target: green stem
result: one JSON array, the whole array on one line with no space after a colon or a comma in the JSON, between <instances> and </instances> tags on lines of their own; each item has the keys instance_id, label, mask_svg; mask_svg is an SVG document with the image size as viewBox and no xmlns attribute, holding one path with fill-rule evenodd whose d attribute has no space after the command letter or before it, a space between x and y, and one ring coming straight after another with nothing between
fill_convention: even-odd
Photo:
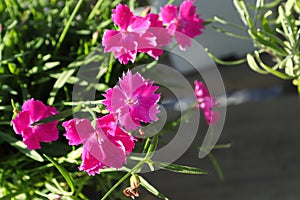
<instances>
[{"instance_id":1,"label":"green stem","mask_svg":"<svg viewBox=\"0 0 300 200\"><path fill-rule=\"evenodd\" d=\"M0 25L0 61L2 61L2 48L4 48L4 45L2 45L2 30L3 28L1 23ZM1 69L2 62L0 62L0 67Z\"/></svg>"},{"instance_id":2,"label":"green stem","mask_svg":"<svg viewBox=\"0 0 300 200\"><path fill-rule=\"evenodd\" d=\"M158 134L156 134L153 138L150 145L149 146L147 153L144 159L139 162L128 172L108 191L102 198L101 200L105 200L116 188L132 174L134 174L142 167L144 163L148 163L152 161L150 159L153 154L152 154L156 147L158 143Z\"/></svg>"},{"instance_id":3,"label":"green stem","mask_svg":"<svg viewBox=\"0 0 300 200\"><path fill-rule=\"evenodd\" d=\"M224 61L220 59L215 56L210 52L209 52L207 48L206 51L209 56L210 57L217 63L223 65L237 65L242 64L246 62L246 59L244 58L239 60L231 61Z\"/></svg>"},{"instance_id":4,"label":"green stem","mask_svg":"<svg viewBox=\"0 0 300 200\"><path fill-rule=\"evenodd\" d=\"M123 182L132 174L136 173L136 172L144 163L148 161L148 160L145 159L143 160L138 163L128 172L112 187L110 189L101 199L101 200L105 200L119 185Z\"/></svg>"},{"instance_id":5,"label":"green stem","mask_svg":"<svg viewBox=\"0 0 300 200\"><path fill-rule=\"evenodd\" d=\"M87 19L87 21L89 21L93 19L96 14L97 11L103 2L103 0L98 0L96 4L92 10L90 14Z\"/></svg>"},{"instance_id":6,"label":"green stem","mask_svg":"<svg viewBox=\"0 0 300 200\"><path fill-rule=\"evenodd\" d=\"M114 57L113 53L110 54L109 63L108 70L105 77L105 83L108 84L110 80L112 70L113 66L113 63Z\"/></svg>"},{"instance_id":7,"label":"green stem","mask_svg":"<svg viewBox=\"0 0 300 200\"><path fill-rule=\"evenodd\" d=\"M58 42L56 46L55 52L57 52L61 46L62 43L65 38L66 35L69 29L71 24L75 17L83 1L84 0L79 0L70 17L65 26L65 27L62 32L59 38Z\"/></svg>"}]
</instances>

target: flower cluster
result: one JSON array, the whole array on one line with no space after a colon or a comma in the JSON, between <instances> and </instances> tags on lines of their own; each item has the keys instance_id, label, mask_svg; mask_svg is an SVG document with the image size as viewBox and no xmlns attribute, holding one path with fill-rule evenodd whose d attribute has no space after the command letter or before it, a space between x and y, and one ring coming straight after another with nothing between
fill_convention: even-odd
<instances>
[{"instance_id":1,"label":"flower cluster","mask_svg":"<svg viewBox=\"0 0 300 200\"><path fill-rule=\"evenodd\" d=\"M145 16L135 16L128 6L120 4L113 11L112 20L118 28L118 30L106 30L104 34L102 44L104 47L104 52L113 52L115 57L119 60L120 63L127 64L130 60L133 64L138 52L143 52L156 59L164 52L160 49L172 41L172 36L175 36L177 42L178 42L180 49L185 50L185 46L190 46L190 38L193 38L201 34L201 29L204 29L203 21L196 12L196 6L193 5L194 2L190 0L185 0L180 6L178 14L178 7L173 5L167 5L161 9L161 13L158 14L150 13Z\"/></svg>"},{"instance_id":2,"label":"flower cluster","mask_svg":"<svg viewBox=\"0 0 300 200\"><path fill-rule=\"evenodd\" d=\"M81 119L76 118L63 122L62 125L66 131L64 135L69 142L69 145L78 145L83 144L82 156L81 154L82 162L78 170L85 171L90 175L93 175L105 167L121 168L126 161L126 156L133 151L135 138L129 134L128 130L135 130L141 126L140 122L149 123L158 120L156 114L159 113L157 102L160 98L160 94L155 93L159 86L153 86L153 82L146 80L138 73L134 74L129 70L120 80L118 85L113 88L108 89L104 95L106 99L102 102L111 113L100 118L95 119L96 125L94 126L87 118ZM18 114L14 120L12 120L13 127L16 133L22 135L24 142L30 150L41 148L39 142L51 142L58 139L57 120L52 122L41 124L34 124L41 120L57 113L54 107L44 105L41 101L30 99L23 104L22 109Z\"/></svg>"},{"instance_id":3,"label":"flower cluster","mask_svg":"<svg viewBox=\"0 0 300 200\"><path fill-rule=\"evenodd\" d=\"M203 111L205 119L208 124L215 124L219 118L219 113L215 111L212 110L212 109L216 104L212 96L210 95L208 90L204 83L196 80L194 82L195 89L194 87L194 93L198 102L198 103L197 107L201 109Z\"/></svg>"}]
</instances>

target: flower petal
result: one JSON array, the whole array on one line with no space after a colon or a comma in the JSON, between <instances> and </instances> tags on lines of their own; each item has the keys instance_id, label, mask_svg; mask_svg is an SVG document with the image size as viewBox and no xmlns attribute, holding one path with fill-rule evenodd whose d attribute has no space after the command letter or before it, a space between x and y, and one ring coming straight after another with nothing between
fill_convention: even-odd
<instances>
[{"instance_id":1,"label":"flower petal","mask_svg":"<svg viewBox=\"0 0 300 200\"><path fill-rule=\"evenodd\" d=\"M178 8L177 6L168 4L169 5L166 5L162 8L160 8L161 13L160 14L161 17L164 24L168 24L172 22L172 21L177 19L177 12Z\"/></svg>"},{"instance_id":2,"label":"flower petal","mask_svg":"<svg viewBox=\"0 0 300 200\"><path fill-rule=\"evenodd\" d=\"M81 166L80 164L79 170L84 171L85 171L90 175L100 174L100 169L102 169L106 166L102 163L98 161L100 160L96 159L88 150L86 145L85 147L84 145L82 155L81 154L82 161Z\"/></svg>"},{"instance_id":3,"label":"flower petal","mask_svg":"<svg viewBox=\"0 0 300 200\"><path fill-rule=\"evenodd\" d=\"M151 122L150 113L150 108L156 104L160 98L160 94L155 94L155 91L159 88L156 86L151 85L154 83L150 82L149 84L141 86L140 88L136 89L133 96L138 98L138 104L132 106L132 108L130 112L130 114L133 119L141 121L147 123Z\"/></svg>"},{"instance_id":4,"label":"flower petal","mask_svg":"<svg viewBox=\"0 0 300 200\"><path fill-rule=\"evenodd\" d=\"M130 10L130 8L126 5L120 4L116 7L117 8L112 10L113 14L112 15L112 21L122 29L120 30L127 30L130 21L133 16L133 14Z\"/></svg>"},{"instance_id":5,"label":"flower petal","mask_svg":"<svg viewBox=\"0 0 300 200\"><path fill-rule=\"evenodd\" d=\"M131 18L130 23L127 30L130 32L138 33L141 36L146 32L150 25L150 21L149 18L137 16L135 16Z\"/></svg>"},{"instance_id":6,"label":"flower petal","mask_svg":"<svg viewBox=\"0 0 300 200\"><path fill-rule=\"evenodd\" d=\"M196 11L196 6L193 5L194 1L187 0L183 2L180 6L179 14L181 18L185 19L186 20L190 20L197 16Z\"/></svg>"},{"instance_id":7,"label":"flower petal","mask_svg":"<svg viewBox=\"0 0 300 200\"><path fill-rule=\"evenodd\" d=\"M68 121L63 122L62 125L65 128L66 132L64 135L69 141L69 145L78 145L82 143L88 139L94 133L94 129L88 119L79 119L75 118Z\"/></svg>"},{"instance_id":8,"label":"flower petal","mask_svg":"<svg viewBox=\"0 0 300 200\"><path fill-rule=\"evenodd\" d=\"M31 119L31 123L38 121L45 117L45 114L48 109L41 101L37 100L34 100L33 98L29 100L28 100L24 103L22 107L22 111L28 110Z\"/></svg>"},{"instance_id":9,"label":"flower petal","mask_svg":"<svg viewBox=\"0 0 300 200\"><path fill-rule=\"evenodd\" d=\"M127 98L131 98L131 97L136 89L143 85L144 85L144 81L145 81L143 77L138 73L132 75L131 71L129 71L125 74L124 72L122 79L119 80L119 83L122 90L125 94Z\"/></svg>"},{"instance_id":10,"label":"flower petal","mask_svg":"<svg viewBox=\"0 0 300 200\"><path fill-rule=\"evenodd\" d=\"M16 134L22 135L24 130L25 129L29 127L30 127L31 122L30 121L30 111L28 110L24 110L26 111L21 111L12 121L13 128Z\"/></svg>"}]
</instances>

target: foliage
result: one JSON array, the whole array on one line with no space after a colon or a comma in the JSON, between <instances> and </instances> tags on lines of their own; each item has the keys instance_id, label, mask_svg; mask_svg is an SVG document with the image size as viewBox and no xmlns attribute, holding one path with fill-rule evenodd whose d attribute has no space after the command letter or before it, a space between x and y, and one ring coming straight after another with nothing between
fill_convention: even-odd
<instances>
[{"instance_id":1,"label":"foliage","mask_svg":"<svg viewBox=\"0 0 300 200\"><path fill-rule=\"evenodd\" d=\"M248 36L242 36L214 25L217 31L239 39L244 39L253 41L253 44L256 49L253 53L248 53L245 59L239 61L229 62L223 62L210 54L216 61L222 64L238 64L246 60L251 69L260 74L271 74L283 79L292 80L293 84L297 86L299 95L300 93L300 56L300 48L299 50L300 42L299 38L300 36L299 24L300 26L300 4L298 0L288 0L284 1L278 0L267 3L263 0L257 0L255 5L247 3L243 0L233 0L234 5L244 25L235 24L219 17L214 17L211 22L224 25L228 27L232 27L237 30L241 30L246 32ZM274 65L270 66L264 62L262 56L262 55L266 54L272 58Z\"/></svg>"}]
</instances>

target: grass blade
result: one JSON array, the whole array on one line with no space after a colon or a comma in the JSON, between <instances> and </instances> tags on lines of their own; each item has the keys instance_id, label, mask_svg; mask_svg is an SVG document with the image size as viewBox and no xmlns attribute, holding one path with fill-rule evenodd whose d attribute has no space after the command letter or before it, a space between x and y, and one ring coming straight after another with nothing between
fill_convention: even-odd
<instances>
[{"instance_id":1,"label":"grass blade","mask_svg":"<svg viewBox=\"0 0 300 200\"><path fill-rule=\"evenodd\" d=\"M73 179L64 167L60 165L60 164L50 157L44 154L44 157L48 159L58 170L65 179L71 190L72 194L75 192L75 187Z\"/></svg>"}]
</instances>

